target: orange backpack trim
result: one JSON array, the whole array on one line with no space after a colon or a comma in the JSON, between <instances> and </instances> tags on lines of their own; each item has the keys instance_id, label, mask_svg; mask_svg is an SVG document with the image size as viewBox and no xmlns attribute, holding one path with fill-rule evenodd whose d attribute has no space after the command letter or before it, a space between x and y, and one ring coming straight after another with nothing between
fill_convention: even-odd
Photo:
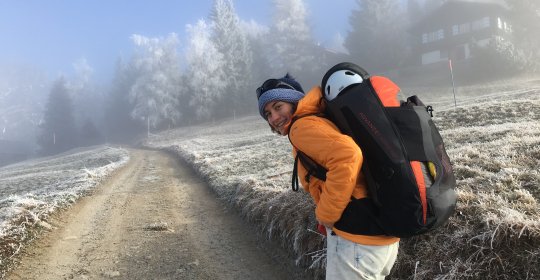
<instances>
[{"instance_id":1,"label":"orange backpack trim","mask_svg":"<svg viewBox=\"0 0 540 280\"><path fill-rule=\"evenodd\" d=\"M401 89L393 82L389 79L385 77L379 76L372 76L370 79L373 88L377 94L382 103L384 107L399 107L400 103L397 96Z\"/></svg>"},{"instance_id":2,"label":"orange backpack trim","mask_svg":"<svg viewBox=\"0 0 540 280\"><path fill-rule=\"evenodd\" d=\"M411 161L410 163L417 183L421 201L422 207L423 220L424 224L427 222L427 206L426 189L426 185L423 174L421 165L422 163L418 161Z\"/></svg>"}]
</instances>

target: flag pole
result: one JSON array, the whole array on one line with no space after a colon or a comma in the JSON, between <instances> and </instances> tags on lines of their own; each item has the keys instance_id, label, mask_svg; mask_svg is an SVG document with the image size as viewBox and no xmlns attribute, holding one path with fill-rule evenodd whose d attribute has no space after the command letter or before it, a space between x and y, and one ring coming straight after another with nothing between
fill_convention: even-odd
<instances>
[{"instance_id":1,"label":"flag pole","mask_svg":"<svg viewBox=\"0 0 540 280\"><path fill-rule=\"evenodd\" d=\"M449 65L452 81L452 85L453 93L455 108L457 108L457 105L455 91L455 87L453 71L452 63L451 59L447 60L449 61Z\"/></svg>"}]
</instances>

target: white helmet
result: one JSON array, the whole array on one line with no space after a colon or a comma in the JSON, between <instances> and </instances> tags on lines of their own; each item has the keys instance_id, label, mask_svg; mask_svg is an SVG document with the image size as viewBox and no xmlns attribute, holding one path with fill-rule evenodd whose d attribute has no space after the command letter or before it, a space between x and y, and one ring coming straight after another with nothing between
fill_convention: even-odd
<instances>
[{"instance_id":1,"label":"white helmet","mask_svg":"<svg viewBox=\"0 0 540 280\"><path fill-rule=\"evenodd\" d=\"M364 79L363 79L361 75L350 70L339 70L332 73L328 78L324 87L324 96L327 101L331 101L335 98L346 88L354 84L358 84L362 83Z\"/></svg>"}]
</instances>

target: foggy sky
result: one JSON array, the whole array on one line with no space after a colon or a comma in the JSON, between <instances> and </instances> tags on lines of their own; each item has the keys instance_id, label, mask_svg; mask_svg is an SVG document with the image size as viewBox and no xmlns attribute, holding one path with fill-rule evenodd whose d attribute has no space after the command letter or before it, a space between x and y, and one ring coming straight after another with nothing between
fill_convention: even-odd
<instances>
[{"instance_id":1,"label":"foggy sky","mask_svg":"<svg viewBox=\"0 0 540 280\"><path fill-rule=\"evenodd\" d=\"M3 39L0 49L0 67L6 67L5 64L20 64L34 66L45 71L53 78L63 74L73 73L73 63L85 59L94 70L94 77L106 83L110 80L115 62L119 56L128 57L134 47L129 37L133 34L139 34L149 37L164 37L173 32L179 34L181 45L185 45L186 37L184 33L186 24L193 24L199 19L208 18L213 0L189 1L158 1L152 2L140 0L132 1L125 0L117 1L63 1L59 0L45 1L13 1L0 1L0 35ZM335 1L312 0L304 2L309 9L314 38L324 45L330 45L338 33L345 37L349 29L348 19L351 9L356 8L355 0L341 0ZM272 9L271 0L254 1L248 0L234 0L235 9L242 21L254 21L259 24L268 26L271 22Z\"/></svg>"}]
</instances>

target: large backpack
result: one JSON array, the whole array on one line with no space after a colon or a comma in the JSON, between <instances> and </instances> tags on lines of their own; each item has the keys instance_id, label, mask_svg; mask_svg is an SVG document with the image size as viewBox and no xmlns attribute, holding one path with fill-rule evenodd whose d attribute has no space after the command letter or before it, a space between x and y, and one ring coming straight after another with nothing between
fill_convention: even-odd
<instances>
[{"instance_id":1,"label":"large backpack","mask_svg":"<svg viewBox=\"0 0 540 280\"><path fill-rule=\"evenodd\" d=\"M369 197L361 199L352 198L335 227L340 230L354 234L373 235L386 235L400 237L408 237L426 232L442 225L454 212L456 203L455 180L449 158L445 150L442 138L432 119L432 108L423 104L417 96L411 96L405 101L398 101L399 88L387 78L378 76L370 77L364 69L352 63L341 63L329 69L323 78L321 85L324 95L329 89L328 81L332 74L344 70L351 71L362 77L362 82L341 88L338 96L327 102L324 116L332 121L343 133L352 137L362 150L364 160L362 167L368 188ZM311 159L298 149L293 175L293 190L295 181L298 189L297 166L299 160L308 172L307 181L310 175L326 181L326 169Z\"/></svg>"}]
</instances>

